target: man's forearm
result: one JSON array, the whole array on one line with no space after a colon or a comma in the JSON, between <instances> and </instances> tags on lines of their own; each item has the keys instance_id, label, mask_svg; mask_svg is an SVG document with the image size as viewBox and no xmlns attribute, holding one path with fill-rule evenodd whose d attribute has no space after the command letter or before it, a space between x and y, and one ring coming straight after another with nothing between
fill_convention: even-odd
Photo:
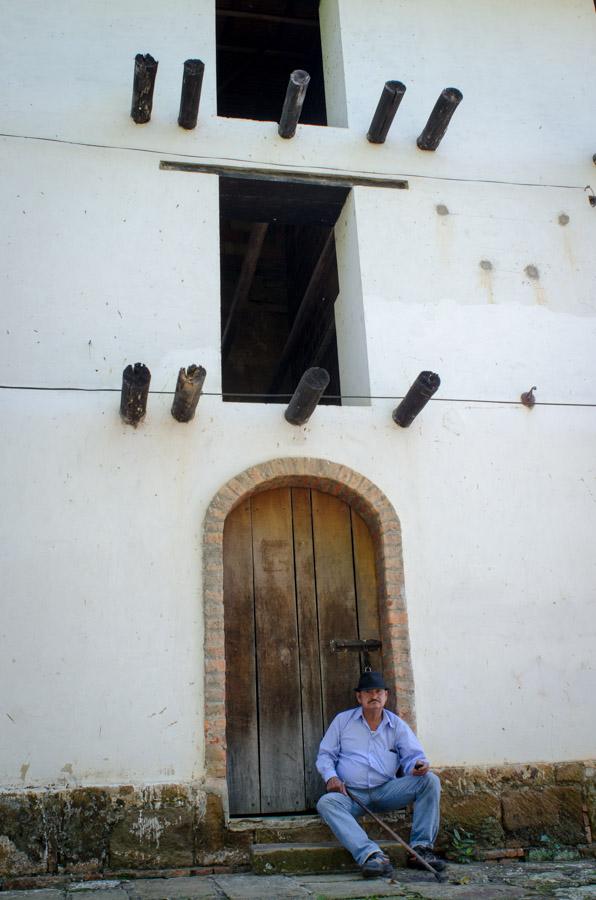
<instances>
[{"instance_id":1,"label":"man's forearm","mask_svg":"<svg viewBox=\"0 0 596 900\"><path fill-rule=\"evenodd\" d=\"M338 777L334 764L330 760L317 758L316 767L324 782L327 783L331 778Z\"/></svg>"}]
</instances>

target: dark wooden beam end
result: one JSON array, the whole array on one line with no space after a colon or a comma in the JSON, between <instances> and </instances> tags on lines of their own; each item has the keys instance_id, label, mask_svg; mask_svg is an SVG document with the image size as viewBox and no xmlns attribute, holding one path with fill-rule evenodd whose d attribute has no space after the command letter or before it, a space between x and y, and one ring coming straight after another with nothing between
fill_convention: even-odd
<instances>
[{"instance_id":1,"label":"dark wooden beam end","mask_svg":"<svg viewBox=\"0 0 596 900\"><path fill-rule=\"evenodd\" d=\"M135 58L131 115L136 124L144 124L150 121L152 108L154 89L158 63L150 54L137 54Z\"/></svg>"},{"instance_id":2,"label":"dark wooden beam end","mask_svg":"<svg viewBox=\"0 0 596 900\"><path fill-rule=\"evenodd\" d=\"M121 396L120 415L125 423L136 427L145 416L151 376L149 369L143 363L136 363L133 365L129 365L124 369Z\"/></svg>"},{"instance_id":3,"label":"dark wooden beam end","mask_svg":"<svg viewBox=\"0 0 596 900\"><path fill-rule=\"evenodd\" d=\"M406 87L402 82L393 80L385 83L384 87L371 123L367 136L367 140L372 143L384 143L398 108L405 93Z\"/></svg>"},{"instance_id":4,"label":"dark wooden beam end","mask_svg":"<svg viewBox=\"0 0 596 900\"><path fill-rule=\"evenodd\" d=\"M463 98L463 94L457 88L449 87L444 89L437 100L424 129L417 140L417 145L420 150L435 151L443 138L449 123L457 107Z\"/></svg>"},{"instance_id":5,"label":"dark wooden beam end","mask_svg":"<svg viewBox=\"0 0 596 900\"><path fill-rule=\"evenodd\" d=\"M179 126L188 130L193 130L196 126L197 122L205 64L200 59L189 59L184 62L180 107L178 121Z\"/></svg>"},{"instance_id":6,"label":"dark wooden beam end","mask_svg":"<svg viewBox=\"0 0 596 900\"><path fill-rule=\"evenodd\" d=\"M293 137L295 133L302 109L310 79L310 75L304 70L296 70L291 73L286 94L278 129L278 134L283 138L289 139Z\"/></svg>"},{"instance_id":7,"label":"dark wooden beam end","mask_svg":"<svg viewBox=\"0 0 596 900\"><path fill-rule=\"evenodd\" d=\"M284 414L286 421L293 425L303 425L309 420L328 385L330 380L330 376L326 369L314 367L306 370L301 379Z\"/></svg>"},{"instance_id":8,"label":"dark wooden beam end","mask_svg":"<svg viewBox=\"0 0 596 900\"><path fill-rule=\"evenodd\" d=\"M206 371L204 367L192 364L186 369L180 368L178 376L175 394L171 410L171 414L177 421L185 423L191 421L194 416L201 394L203 385L206 375Z\"/></svg>"},{"instance_id":9,"label":"dark wooden beam end","mask_svg":"<svg viewBox=\"0 0 596 900\"><path fill-rule=\"evenodd\" d=\"M422 371L401 402L392 414L393 421L398 425L402 427L408 427L424 407L437 390L440 385L440 377L435 373L428 371Z\"/></svg>"}]
</instances>

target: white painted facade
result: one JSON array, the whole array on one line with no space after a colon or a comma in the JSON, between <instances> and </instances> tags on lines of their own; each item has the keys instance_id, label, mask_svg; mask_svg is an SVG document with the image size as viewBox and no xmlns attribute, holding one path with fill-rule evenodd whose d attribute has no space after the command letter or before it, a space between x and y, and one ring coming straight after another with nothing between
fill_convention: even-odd
<instances>
[{"instance_id":1,"label":"white painted facade","mask_svg":"<svg viewBox=\"0 0 596 900\"><path fill-rule=\"evenodd\" d=\"M594 266L596 214L583 187L596 181L593 159L595 17L592 0L501 0L500 4L403 0L322 0L328 78L346 80L327 89L332 120L348 127L301 126L291 142L278 138L275 124L216 117L214 4L208 0L123 0L113 8L98 0L26 2L5 5L2 55L2 326L0 330L0 384L15 387L103 389L97 392L0 389L2 470L0 672L0 784L3 788L192 781L203 775L201 532L207 504L226 481L253 464L284 456L319 456L358 470L387 494L401 521L419 736L436 765L581 759L594 755L596 532L596 306ZM217 175L160 171L160 158L407 177L409 191L356 187L336 228L341 289L337 310L343 392L390 399L318 409L306 427L288 426L278 405L225 403L221 401ZM170 417L171 394L151 393L147 418L136 430L122 424L118 414L122 368L139 360L150 366L153 392L173 391L179 366L200 362L209 372L196 421L183 426ZM133 57L147 51L160 60L152 121L139 127L129 118ZM459 87L465 97L437 153L417 151L415 141L442 87ZM176 125L183 60L196 55L207 63L198 128L186 133ZM422 368L441 374L441 390L408 430L394 426L390 412ZM399 77L409 87L385 146L370 146L364 136L384 82ZM533 384L543 405L530 411L515 402Z\"/></svg>"}]
</instances>

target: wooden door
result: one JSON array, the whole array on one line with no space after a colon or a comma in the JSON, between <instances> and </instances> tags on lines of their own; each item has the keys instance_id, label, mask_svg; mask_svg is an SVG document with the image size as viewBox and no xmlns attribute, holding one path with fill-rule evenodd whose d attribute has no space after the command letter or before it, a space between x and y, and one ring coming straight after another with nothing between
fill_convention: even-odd
<instances>
[{"instance_id":1,"label":"wooden door","mask_svg":"<svg viewBox=\"0 0 596 900\"><path fill-rule=\"evenodd\" d=\"M227 517L224 534L224 586L226 658L226 728L230 813L236 815L297 812L313 809L324 787L313 763L324 730L337 712L355 705L354 690L361 670L358 652L331 652L331 640L380 639L373 541L365 523L345 502L316 490L281 488L258 494L243 502ZM374 668L382 669L380 654L373 655Z\"/></svg>"}]
</instances>

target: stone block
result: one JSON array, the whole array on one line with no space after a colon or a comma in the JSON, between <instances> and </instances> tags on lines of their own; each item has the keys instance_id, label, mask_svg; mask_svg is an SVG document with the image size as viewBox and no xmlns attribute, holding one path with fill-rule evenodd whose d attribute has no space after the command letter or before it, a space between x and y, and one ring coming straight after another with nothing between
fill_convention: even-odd
<instances>
[{"instance_id":1,"label":"stone block","mask_svg":"<svg viewBox=\"0 0 596 900\"><path fill-rule=\"evenodd\" d=\"M541 786L554 783L554 764L523 764L494 767L471 766L467 767L447 767L436 770L442 781L444 793L463 795L473 792L491 792L496 793L510 785L529 786Z\"/></svg>"},{"instance_id":2,"label":"stone block","mask_svg":"<svg viewBox=\"0 0 596 900\"><path fill-rule=\"evenodd\" d=\"M191 866L194 860L194 810L190 808L168 808L156 809L144 807L126 810L111 833L109 847L109 860L111 869L134 868L175 868Z\"/></svg>"},{"instance_id":3,"label":"stone block","mask_svg":"<svg viewBox=\"0 0 596 900\"><path fill-rule=\"evenodd\" d=\"M306 828L298 825L294 828L274 828L263 829L259 828L254 834L259 843L263 844L272 843L272 844L293 843L301 842L306 843L327 842L332 840L333 836L327 825L321 821L309 824Z\"/></svg>"},{"instance_id":4,"label":"stone block","mask_svg":"<svg viewBox=\"0 0 596 900\"><path fill-rule=\"evenodd\" d=\"M322 842L313 844L280 844L252 845L251 850L251 862L254 873L258 875L290 874L314 872L335 872L355 869L355 863L351 855L337 843L329 842Z\"/></svg>"},{"instance_id":5,"label":"stone block","mask_svg":"<svg viewBox=\"0 0 596 900\"><path fill-rule=\"evenodd\" d=\"M80 788L62 795L62 820L57 849L58 866L82 871L82 864L94 871L100 871L104 866L108 858L110 830L113 823L112 801L109 793L105 790L90 788Z\"/></svg>"},{"instance_id":6,"label":"stone block","mask_svg":"<svg viewBox=\"0 0 596 900\"><path fill-rule=\"evenodd\" d=\"M211 878L200 877L155 878L130 881L125 886L130 900L194 900L194 898L217 898L221 896Z\"/></svg>"},{"instance_id":7,"label":"stone block","mask_svg":"<svg viewBox=\"0 0 596 900\"><path fill-rule=\"evenodd\" d=\"M110 888L98 887L91 889L86 889L83 891L67 891L66 900L128 900L128 896L125 890L121 888Z\"/></svg>"},{"instance_id":8,"label":"stone block","mask_svg":"<svg viewBox=\"0 0 596 900\"><path fill-rule=\"evenodd\" d=\"M461 797L447 795L443 797L441 805L441 830L442 834L441 847L451 843L451 836L454 828L468 832L474 839L476 844L483 847L502 846L504 841L504 833L501 822L501 807L499 798L494 794L486 792L480 792Z\"/></svg>"},{"instance_id":9,"label":"stone block","mask_svg":"<svg viewBox=\"0 0 596 900\"><path fill-rule=\"evenodd\" d=\"M583 783L584 777L585 766L583 762L564 762L562 763L555 764L555 779L557 783L563 783L567 782L578 783Z\"/></svg>"},{"instance_id":10,"label":"stone block","mask_svg":"<svg viewBox=\"0 0 596 900\"><path fill-rule=\"evenodd\" d=\"M192 792L183 785L177 784L168 784L160 787L159 794L160 805L167 807L186 806L193 801Z\"/></svg>"},{"instance_id":11,"label":"stone block","mask_svg":"<svg viewBox=\"0 0 596 900\"><path fill-rule=\"evenodd\" d=\"M213 879L228 900L262 900L267 897L286 900L312 897L312 894L291 879L278 876L274 876L263 879L253 875L237 875L235 876L217 876Z\"/></svg>"},{"instance_id":12,"label":"stone block","mask_svg":"<svg viewBox=\"0 0 596 900\"><path fill-rule=\"evenodd\" d=\"M476 854L476 858L485 861L513 859L523 859L525 855L525 851L521 848L497 848L495 849L491 849L479 850Z\"/></svg>"},{"instance_id":13,"label":"stone block","mask_svg":"<svg viewBox=\"0 0 596 900\"><path fill-rule=\"evenodd\" d=\"M307 886L312 893L312 898L318 900L375 900L387 897L407 897L417 900L421 895L416 891L407 892L399 886L390 882L386 879L372 879L364 881L359 875L352 878L343 877L341 881L331 883L327 880L309 882Z\"/></svg>"},{"instance_id":14,"label":"stone block","mask_svg":"<svg viewBox=\"0 0 596 900\"><path fill-rule=\"evenodd\" d=\"M270 828L256 827L252 832L254 842L259 844L274 843L306 843L310 844L334 841L334 836L331 830L318 816L306 817L301 821L301 817L291 817L291 822L284 823L283 827L276 827L274 822ZM401 837L405 840L409 840L411 825L411 815L409 811L400 810L383 814L383 821ZM379 841L390 839L386 830L379 825L369 816L364 815L358 821L372 840ZM229 835L225 839L229 844Z\"/></svg>"},{"instance_id":15,"label":"stone block","mask_svg":"<svg viewBox=\"0 0 596 900\"><path fill-rule=\"evenodd\" d=\"M251 847L251 863L254 872L260 875L339 872L356 870L357 866L350 853L336 842L321 842L309 844L256 844ZM407 853L398 843L379 841L380 845L390 858L395 866L404 867Z\"/></svg>"},{"instance_id":16,"label":"stone block","mask_svg":"<svg viewBox=\"0 0 596 900\"><path fill-rule=\"evenodd\" d=\"M550 786L541 789L522 788L518 790L505 792L502 797L503 811L503 825L510 835L529 844L539 844L546 837L554 841L568 845L580 844L584 839L581 791L576 787Z\"/></svg>"},{"instance_id":17,"label":"stone block","mask_svg":"<svg viewBox=\"0 0 596 900\"><path fill-rule=\"evenodd\" d=\"M0 837L4 839L0 845L0 872L9 875L25 873L30 874L56 871L58 838L60 826L60 804L54 795L28 794L8 794L0 796Z\"/></svg>"},{"instance_id":18,"label":"stone block","mask_svg":"<svg viewBox=\"0 0 596 900\"><path fill-rule=\"evenodd\" d=\"M195 820L194 827L195 862L200 865L207 865L212 863L232 862L237 865L248 862L249 848L253 840L253 835L251 831L228 831L225 826L225 818L221 798L216 794L210 793L205 796L205 802Z\"/></svg>"},{"instance_id":19,"label":"stone block","mask_svg":"<svg viewBox=\"0 0 596 900\"><path fill-rule=\"evenodd\" d=\"M54 889L40 889L36 890L33 898L29 897L22 891L2 891L2 900L64 900L65 894L64 890Z\"/></svg>"},{"instance_id":20,"label":"stone block","mask_svg":"<svg viewBox=\"0 0 596 900\"><path fill-rule=\"evenodd\" d=\"M585 803L588 817L591 828L592 836L596 836L596 781L591 777L585 786Z\"/></svg>"}]
</instances>

